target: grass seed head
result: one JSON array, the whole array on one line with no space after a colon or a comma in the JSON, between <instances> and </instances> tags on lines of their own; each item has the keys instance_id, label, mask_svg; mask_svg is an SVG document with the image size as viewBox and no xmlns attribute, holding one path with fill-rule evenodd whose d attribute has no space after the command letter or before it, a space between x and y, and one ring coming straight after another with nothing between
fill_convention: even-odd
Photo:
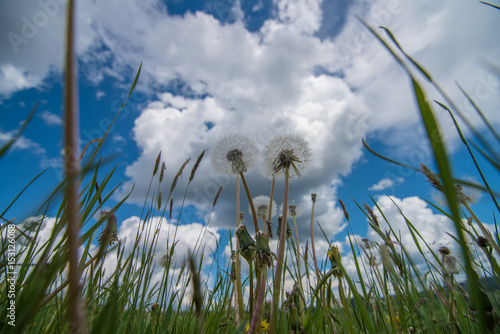
<instances>
[{"instance_id":1,"label":"grass seed head","mask_svg":"<svg viewBox=\"0 0 500 334\"><path fill-rule=\"evenodd\" d=\"M201 161L203 158L206 151L206 149L201 152L201 153L198 157L193 167L189 178L189 182L191 182L193 179Z\"/></svg>"},{"instance_id":2,"label":"grass seed head","mask_svg":"<svg viewBox=\"0 0 500 334\"><path fill-rule=\"evenodd\" d=\"M349 215L347 211L343 201L341 200L343 199L340 199L338 200L340 205L341 205L344 215L347 221L349 221Z\"/></svg>"},{"instance_id":3,"label":"grass seed head","mask_svg":"<svg viewBox=\"0 0 500 334\"><path fill-rule=\"evenodd\" d=\"M153 176L156 175L156 174L158 170L161 157L161 151L160 151L157 156L155 163L153 172Z\"/></svg>"},{"instance_id":4,"label":"grass seed head","mask_svg":"<svg viewBox=\"0 0 500 334\"><path fill-rule=\"evenodd\" d=\"M164 172L166 168L165 162L162 162L162 166L160 170L159 183L161 183L163 179L164 175Z\"/></svg>"}]
</instances>

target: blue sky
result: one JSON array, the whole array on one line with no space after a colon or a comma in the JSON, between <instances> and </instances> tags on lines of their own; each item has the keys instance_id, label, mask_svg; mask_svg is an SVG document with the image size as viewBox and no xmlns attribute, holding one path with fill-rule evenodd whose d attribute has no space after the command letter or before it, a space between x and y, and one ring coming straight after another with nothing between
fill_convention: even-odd
<instances>
[{"instance_id":1,"label":"blue sky","mask_svg":"<svg viewBox=\"0 0 500 334\"><path fill-rule=\"evenodd\" d=\"M439 214L430 210L423 199L432 199L432 189L422 176L380 160L362 148L361 138L365 137L373 149L394 159L417 167L421 162L432 166L432 160L411 92L410 81L393 59L355 18L362 17L373 26L384 25L391 29L406 50L429 71L474 122L479 124L456 86L455 80L469 92L495 126L499 125L499 80L481 66L483 60L499 63L500 47L496 42L500 24L498 11L474 1L439 1L289 0L231 1L149 0L141 1L78 1L78 49L81 145L101 136L127 95L140 63L143 67L138 85L108 136L102 157L112 157L102 169L101 177L116 165L112 186L124 182L106 207L112 207L135 185L131 198L117 213L118 222L128 221L119 229L122 236L128 235L140 215L155 160L160 149L167 169L162 191L168 193L171 180L185 159L192 158L174 194L174 202L179 206L192 164L202 149L210 149L220 137L240 132L254 138L261 152L272 136L291 133L303 136L310 144L313 159L301 178L292 182L290 197L304 212L299 218L301 241L307 241L311 193L318 193L316 218L332 241L345 242L346 222L337 201L343 199L351 216L352 232L362 237L370 235L366 220L353 201L372 205L370 195L392 214L397 228L403 228L388 202L390 195L429 237L429 242L445 243L450 226ZM16 131L35 103L40 103L35 117L14 147L0 162L1 187L0 208L4 208L31 179L43 170L43 174L5 215L19 223L40 213L37 209L60 180L62 155L61 79L62 73L64 17L63 0L18 1L4 0L0 2L0 31L2 52L0 56L0 143L6 142ZM228 227L233 229L235 180L215 172L207 156L203 161L186 198L187 207L182 222L188 228L180 237L189 246L191 223L205 223L215 193L221 184L225 187L209 223L225 244ZM447 116L436 107L453 160L456 176L479 179ZM254 168L247 173L252 196L269 194L269 182ZM485 223L493 223L493 208L486 195L475 206ZM498 184L499 177L482 161L492 184ZM280 205L282 184L278 182L276 202ZM443 101L442 97L429 89L429 97ZM247 211L247 202L243 200L242 211Z\"/></svg>"}]
</instances>

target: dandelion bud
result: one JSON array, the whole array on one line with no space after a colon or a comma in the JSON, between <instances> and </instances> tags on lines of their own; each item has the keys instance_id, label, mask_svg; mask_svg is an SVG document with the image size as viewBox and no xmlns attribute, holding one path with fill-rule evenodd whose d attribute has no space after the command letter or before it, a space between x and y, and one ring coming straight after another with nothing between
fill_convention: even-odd
<instances>
[{"instance_id":1,"label":"dandelion bud","mask_svg":"<svg viewBox=\"0 0 500 334\"><path fill-rule=\"evenodd\" d=\"M252 261L254 257L255 253L255 246L256 244L248 232L245 226L246 225L241 225L235 230L235 234L238 239L240 246L240 253L244 259L248 262Z\"/></svg>"},{"instance_id":2,"label":"dandelion bud","mask_svg":"<svg viewBox=\"0 0 500 334\"><path fill-rule=\"evenodd\" d=\"M231 267L230 278L232 282L236 281L236 260L235 251L232 251L231 260Z\"/></svg>"},{"instance_id":3,"label":"dandelion bud","mask_svg":"<svg viewBox=\"0 0 500 334\"><path fill-rule=\"evenodd\" d=\"M266 222L267 234L268 238L272 239L273 238L273 234L271 226L271 222L270 221L266 219L265 224Z\"/></svg>"},{"instance_id":4,"label":"dandelion bud","mask_svg":"<svg viewBox=\"0 0 500 334\"><path fill-rule=\"evenodd\" d=\"M262 231L258 231L256 235L256 245L255 249L256 255L256 263L257 267L262 267L266 264L269 268L272 264L272 259L276 257L270 250L269 243Z\"/></svg>"},{"instance_id":5,"label":"dandelion bud","mask_svg":"<svg viewBox=\"0 0 500 334\"><path fill-rule=\"evenodd\" d=\"M277 234L279 238L281 234L282 217L283 219L282 215L279 215L278 218L278 223ZM286 237L286 239L290 238L292 234L292 231L287 222Z\"/></svg>"},{"instance_id":6,"label":"dandelion bud","mask_svg":"<svg viewBox=\"0 0 500 334\"><path fill-rule=\"evenodd\" d=\"M477 243L479 247L484 248L485 248L490 245L488 239L483 236L479 236L477 239Z\"/></svg>"},{"instance_id":7,"label":"dandelion bud","mask_svg":"<svg viewBox=\"0 0 500 334\"><path fill-rule=\"evenodd\" d=\"M332 244L328 252L328 257L331 263L332 268L338 266L341 258L341 256L339 252L338 246Z\"/></svg>"},{"instance_id":8,"label":"dandelion bud","mask_svg":"<svg viewBox=\"0 0 500 334\"><path fill-rule=\"evenodd\" d=\"M312 193L314 194L311 194L311 199L313 203L315 203L317 198L317 194L316 193Z\"/></svg>"},{"instance_id":9,"label":"dandelion bud","mask_svg":"<svg viewBox=\"0 0 500 334\"><path fill-rule=\"evenodd\" d=\"M439 253L443 256L449 255L450 253L450 251L448 247L444 246L443 246L438 249Z\"/></svg>"}]
</instances>

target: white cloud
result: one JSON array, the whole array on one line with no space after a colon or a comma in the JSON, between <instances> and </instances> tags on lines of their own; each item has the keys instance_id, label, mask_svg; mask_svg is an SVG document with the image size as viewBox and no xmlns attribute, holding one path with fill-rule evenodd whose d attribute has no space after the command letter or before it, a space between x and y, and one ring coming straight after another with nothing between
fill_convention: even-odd
<instances>
[{"instance_id":1,"label":"white cloud","mask_svg":"<svg viewBox=\"0 0 500 334\"><path fill-rule=\"evenodd\" d=\"M30 150L34 153L45 157L46 151L39 144L28 138L22 135L21 134L14 142L11 147L11 150ZM18 130L11 130L13 131L4 132L0 131L0 145L4 145L13 138L16 134Z\"/></svg>"},{"instance_id":2,"label":"white cloud","mask_svg":"<svg viewBox=\"0 0 500 334\"><path fill-rule=\"evenodd\" d=\"M3 95L9 97L11 93L17 91L35 87L41 84L41 78L34 76L22 68L18 68L9 63L0 64L0 96Z\"/></svg>"},{"instance_id":3,"label":"white cloud","mask_svg":"<svg viewBox=\"0 0 500 334\"><path fill-rule=\"evenodd\" d=\"M386 178L382 179L377 183L368 188L368 190L373 191L379 191L387 189L392 187L403 182L404 182L404 178L400 177L396 180L390 178Z\"/></svg>"},{"instance_id":4,"label":"white cloud","mask_svg":"<svg viewBox=\"0 0 500 334\"><path fill-rule=\"evenodd\" d=\"M46 110L41 113L40 112L40 116L47 125L62 125L62 119L60 116Z\"/></svg>"}]
</instances>

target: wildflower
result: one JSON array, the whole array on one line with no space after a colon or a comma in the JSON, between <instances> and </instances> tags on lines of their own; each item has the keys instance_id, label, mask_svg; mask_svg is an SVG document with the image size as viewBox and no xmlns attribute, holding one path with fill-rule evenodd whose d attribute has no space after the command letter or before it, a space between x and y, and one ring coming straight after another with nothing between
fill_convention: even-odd
<instances>
[{"instance_id":1,"label":"wildflower","mask_svg":"<svg viewBox=\"0 0 500 334\"><path fill-rule=\"evenodd\" d=\"M339 260L340 262L341 256L337 245L331 245L331 246L328 252L328 257L332 265L332 267L337 266L338 266L338 264L337 260Z\"/></svg>"},{"instance_id":2,"label":"wildflower","mask_svg":"<svg viewBox=\"0 0 500 334\"><path fill-rule=\"evenodd\" d=\"M248 232L245 226L246 225L241 225L235 230L235 234L239 241L240 247L240 252L243 257L248 262L252 261L254 257L255 251L255 246L256 244Z\"/></svg>"},{"instance_id":3,"label":"wildflower","mask_svg":"<svg viewBox=\"0 0 500 334\"><path fill-rule=\"evenodd\" d=\"M260 333L268 333L269 329L269 323L265 320L264 319L261 323L260 327ZM246 328L245 334L249 332L250 323L247 323ZM256 332L257 334L259 331L258 329Z\"/></svg>"},{"instance_id":4,"label":"wildflower","mask_svg":"<svg viewBox=\"0 0 500 334\"><path fill-rule=\"evenodd\" d=\"M253 198L253 201L257 216L257 218L264 220L268 219L270 197L264 195L260 195ZM272 213L276 213L277 209L276 204L273 200L271 210ZM251 212L251 210L249 207L249 211Z\"/></svg>"},{"instance_id":5,"label":"wildflower","mask_svg":"<svg viewBox=\"0 0 500 334\"><path fill-rule=\"evenodd\" d=\"M300 177L303 170L311 155L307 142L302 137L293 135L275 137L267 146L264 154L265 162L266 175L273 175L277 178L281 178L285 176L285 170L289 170L293 169L296 175Z\"/></svg>"},{"instance_id":6,"label":"wildflower","mask_svg":"<svg viewBox=\"0 0 500 334\"><path fill-rule=\"evenodd\" d=\"M216 144L212 152L211 159L212 163L216 169L225 174L236 175L245 172L254 164L257 153L257 148L251 139L245 136L239 135L232 135L220 139Z\"/></svg>"}]
</instances>

